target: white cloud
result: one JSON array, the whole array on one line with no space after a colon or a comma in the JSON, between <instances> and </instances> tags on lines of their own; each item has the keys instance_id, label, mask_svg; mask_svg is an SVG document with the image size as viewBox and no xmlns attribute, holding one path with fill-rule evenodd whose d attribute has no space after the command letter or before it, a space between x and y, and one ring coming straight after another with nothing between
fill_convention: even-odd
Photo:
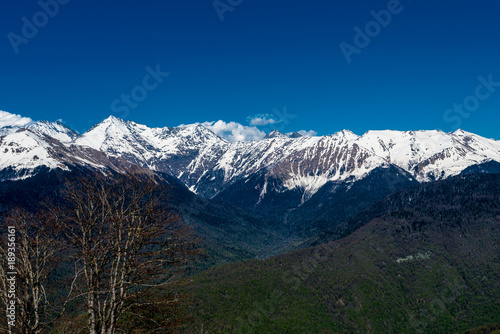
<instances>
[{"instance_id":1,"label":"white cloud","mask_svg":"<svg viewBox=\"0 0 500 334\"><path fill-rule=\"evenodd\" d=\"M260 140L264 138L265 132L260 130L254 126L245 126L235 122L231 122L227 123L221 120L215 122L206 122L201 124L218 135L230 141L230 142L243 141Z\"/></svg>"},{"instance_id":2,"label":"white cloud","mask_svg":"<svg viewBox=\"0 0 500 334\"><path fill-rule=\"evenodd\" d=\"M251 126L264 126L270 124L275 124L281 122L278 120L274 120L273 115L265 114L262 114L258 115L252 116L247 119Z\"/></svg>"},{"instance_id":3,"label":"white cloud","mask_svg":"<svg viewBox=\"0 0 500 334\"><path fill-rule=\"evenodd\" d=\"M306 131L304 130L299 130L301 131L296 131L303 136L307 136L312 137L317 135L317 132L313 130Z\"/></svg>"},{"instance_id":4,"label":"white cloud","mask_svg":"<svg viewBox=\"0 0 500 334\"><path fill-rule=\"evenodd\" d=\"M12 114L8 112L0 110L0 127L11 126L24 126L32 122L32 119L27 117L23 117L20 115Z\"/></svg>"},{"instance_id":5,"label":"white cloud","mask_svg":"<svg viewBox=\"0 0 500 334\"><path fill-rule=\"evenodd\" d=\"M264 138L266 134L266 132L259 129L255 126L246 126L239 123L233 122L227 122L220 120L215 122L205 122L200 124L209 129L221 137L225 138L231 142L243 141L260 140ZM305 130L296 131L304 136L316 136L318 132L311 130L307 131Z\"/></svg>"}]
</instances>

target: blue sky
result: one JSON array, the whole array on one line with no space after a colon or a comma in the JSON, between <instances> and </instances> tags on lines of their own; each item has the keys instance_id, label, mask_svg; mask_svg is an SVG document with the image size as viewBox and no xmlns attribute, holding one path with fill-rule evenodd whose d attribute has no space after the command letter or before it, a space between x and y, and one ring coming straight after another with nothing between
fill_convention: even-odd
<instances>
[{"instance_id":1,"label":"blue sky","mask_svg":"<svg viewBox=\"0 0 500 334\"><path fill-rule=\"evenodd\" d=\"M312 130L323 136L346 128L360 135L370 129L388 129L405 130L440 129L447 132L460 128L488 137L500 139L500 37L499 2L491 0L434 2L429 0L351 1L220 0L214 1L131 0L115 1L44 0L38 1L5 1L0 4L0 109L37 120L61 120L81 133L111 114L151 126L167 126L221 120L245 125L256 124L264 132L276 127L284 132ZM356 38L356 26L365 36ZM346 44L351 53L345 57ZM30 31L31 24L38 32Z\"/></svg>"}]
</instances>

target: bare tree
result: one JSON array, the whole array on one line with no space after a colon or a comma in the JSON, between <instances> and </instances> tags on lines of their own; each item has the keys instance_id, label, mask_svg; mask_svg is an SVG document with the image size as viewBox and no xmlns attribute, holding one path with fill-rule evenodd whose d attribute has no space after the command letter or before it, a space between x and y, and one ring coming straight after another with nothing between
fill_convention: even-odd
<instances>
[{"instance_id":1,"label":"bare tree","mask_svg":"<svg viewBox=\"0 0 500 334\"><path fill-rule=\"evenodd\" d=\"M41 333L54 323L58 318L62 316L70 299L77 275L73 279L66 298L62 300L55 300L53 292L56 288L56 284L49 285L50 276L62 261L61 255L65 248L64 240L57 240L57 232L47 215L42 211L35 215L20 209L13 209L0 225L2 236L7 236L10 231L9 242L0 246L0 299L6 307L14 300L15 317L10 324L5 322L5 316L0 322L0 332L31 334Z\"/></svg>"},{"instance_id":2,"label":"bare tree","mask_svg":"<svg viewBox=\"0 0 500 334\"><path fill-rule=\"evenodd\" d=\"M91 334L111 334L116 332L119 321L128 312L170 302L166 300L158 301L147 297L152 289L166 289L181 278L181 270L196 252L196 242L190 229L183 226L178 215L166 207L167 189L149 175L129 176L118 175L108 176L98 173L68 183L64 191L65 203L51 209L54 218L64 230L65 237L76 249L76 255L81 261L86 290L86 307L88 315L88 326ZM160 320L157 327L165 326L166 314L164 320Z\"/></svg>"}]
</instances>

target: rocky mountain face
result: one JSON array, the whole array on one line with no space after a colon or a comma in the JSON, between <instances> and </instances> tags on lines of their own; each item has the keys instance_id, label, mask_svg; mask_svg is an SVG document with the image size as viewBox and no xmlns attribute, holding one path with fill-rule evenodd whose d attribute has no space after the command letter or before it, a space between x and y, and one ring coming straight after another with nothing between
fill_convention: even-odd
<instances>
[{"instance_id":1,"label":"rocky mountain face","mask_svg":"<svg viewBox=\"0 0 500 334\"><path fill-rule=\"evenodd\" d=\"M280 214L303 205L309 201L322 189L322 193L335 193L339 185L343 184L345 190L352 184L365 178L377 169L386 169L410 182L425 182L444 179L483 164L500 162L500 142L460 130L450 133L438 131L370 131L361 136L345 130L327 136L315 137L302 136L298 134L286 135L273 130L263 140L231 143L199 124L160 128L152 128L130 121L125 121L112 116L80 135L60 123L40 122L33 123L23 128L0 128L0 172L3 179L25 178L35 173L38 167L69 169L76 164L96 168L110 168L119 171L133 164L171 175L179 180L192 191L203 197L213 198L253 210L270 210L279 206Z\"/></svg>"}]
</instances>

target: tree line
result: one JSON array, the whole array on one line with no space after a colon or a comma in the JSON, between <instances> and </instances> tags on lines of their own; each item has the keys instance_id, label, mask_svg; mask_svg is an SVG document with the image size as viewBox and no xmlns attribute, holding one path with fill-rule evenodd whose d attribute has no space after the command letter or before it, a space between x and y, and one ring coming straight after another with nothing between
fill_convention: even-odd
<instances>
[{"instance_id":1,"label":"tree line","mask_svg":"<svg viewBox=\"0 0 500 334\"><path fill-rule=\"evenodd\" d=\"M168 206L169 188L151 175L110 175L100 172L66 181L58 198L44 201L34 213L17 207L0 220L0 234L3 243L0 247L0 300L6 308L14 303L14 324L5 316L0 317L0 333L72 333L81 332L93 334L169 332L180 324L176 311L183 297L172 288L182 282L183 274L198 254L197 240L192 230L183 224L178 214ZM10 226L15 228L15 249L9 249L6 237ZM15 277L15 292L9 294L9 280ZM9 255L15 257L14 265L9 267Z\"/></svg>"}]
</instances>

